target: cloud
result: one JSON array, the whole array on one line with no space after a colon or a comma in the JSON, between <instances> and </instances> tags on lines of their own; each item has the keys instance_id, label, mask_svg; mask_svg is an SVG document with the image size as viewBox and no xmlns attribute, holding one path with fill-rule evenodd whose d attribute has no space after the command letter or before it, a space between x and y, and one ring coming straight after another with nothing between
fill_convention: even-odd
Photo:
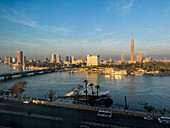
<instances>
[{"instance_id":1,"label":"cloud","mask_svg":"<svg viewBox=\"0 0 170 128\"><path fill-rule=\"evenodd\" d=\"M164 12L163 17L168 17L170 13L170 7L169 7L165 9Z\"/></svg>"},{"instance_id":2,"label":"cloud","mask_svg":"<svg viewBox=\"0 0 170 128\"><path fill-rule=\"evenodd\" d=\"M126 4L122 6L122 12L124 15L129 13L129 11L133 4L133 0L130 0L129 3Z\"/></svg>"},{"instance_id":3,"label":"cloud","mask_svg":"<svg viewBox=\"0 0 170 128\"><path fill-rule=\"evenodd\" d=\"M7 11L3 9L1 9L2 15L1 17L8 20L13 22L16 23L24 25L28 27L44 31L46 31L54 33L59 33L64 34L69 33L72 31L68 28L64 27L50 26L46 25L42 25L38 24L39 23L33 20L32 19L32 18L27 17L24 15L23 15L15 10L12 11L10 10Z\"/></svg>"},{"instance_id":4,"label":"cloud","mask_svg":"<svg viewBox=\"0 0 170 128\"><path fill-rule=\"evenodd\" d=\"M128 14L133 5L134 1L132 0L119 0L119 1L114 3L110 3L110 5L106 8L107 10L112 12L118 15L125 16Z\"/></svg>"},{"instance_id":5,"label":"cloud","mask_svg":"<svg viewBox=\"0 0 170 128\"><path fill-rule=\"evenodd\" d=\"M102 30L102 28L101 27L97 27L96 30L96 31L101 32Z\"/></svg>"}]
</instances>

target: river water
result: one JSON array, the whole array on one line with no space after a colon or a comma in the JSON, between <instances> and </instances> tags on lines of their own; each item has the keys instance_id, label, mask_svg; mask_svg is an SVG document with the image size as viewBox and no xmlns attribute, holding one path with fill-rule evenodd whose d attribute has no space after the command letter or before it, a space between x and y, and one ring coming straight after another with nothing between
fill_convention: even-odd
<instances>
[{"instance_id":1,"label":"river water","mask_svg":"<svg viewBox=\"0 0 170 128\"><path fill-rule=\"evenodd\" d=\"M143 76L129 76L125 77L117 76L112 77L94 73L89 74L87 73L82 74L78 73L58 72L53 72L55 73L50 73L42 75L39 75L21 78L16 78L12 80L6 80L8 81L1 80L0 83L0 89L6 90L10 88L14 85L14 83L20 80L25 80L28 82L26 91L24 93L27 97L31 97L44 98L46 93L50 90L55 90L57 95L62 95L62 96L70 92L71 91L80 84L84 86L83 82L86 78L87 79L89 83L94 83L94 85L99 84L101 88L100 88L99 92L100 91L110 90L110 95L114 102L114 104L124 104L124 96L127 96L128 105L131 107L138 107L136 108L143 107L140 103L150 103L148 104L157 107L170 108L170 77L165 77ZM14 72L15 70L10 68L9 66L0 64L0 74L3 73Z\"/></svg>"}]
</instances>

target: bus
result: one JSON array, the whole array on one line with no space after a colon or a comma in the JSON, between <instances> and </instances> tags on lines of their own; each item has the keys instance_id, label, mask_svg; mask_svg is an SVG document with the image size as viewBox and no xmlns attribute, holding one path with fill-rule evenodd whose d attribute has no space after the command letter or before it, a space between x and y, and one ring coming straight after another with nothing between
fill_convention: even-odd
<instances>
[{"instance_id":1,"label":"bus","mask_svg":"<svg viewBox=\"0 0 170 128\"><path fill-rule=\"evenodd\" d=\"M170 117L161 117L157 119L159 120L158 121L159 123L168 124L170 123Z\"/></svg>"},{"instance_id":2,"label":"bus","mask_svg":"<svg viewBox=\"0 0 170 128\"><path fill-rule=\"evenodd\" d=\"M97 116L101 117L105 117L110 118L112 117L112 112L103 110L99 110L97 114Z\"/></svg>"}]
</instances>

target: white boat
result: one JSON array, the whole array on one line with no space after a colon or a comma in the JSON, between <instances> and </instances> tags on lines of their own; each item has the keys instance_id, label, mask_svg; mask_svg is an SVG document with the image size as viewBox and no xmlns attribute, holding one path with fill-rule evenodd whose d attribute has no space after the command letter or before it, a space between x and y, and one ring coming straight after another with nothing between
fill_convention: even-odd
<instances>
[{"instance_id":1,"label":"white boat","mask_svg":"<svg viewBox=\"0 0 170 128\"><path fill-rule=\"evenodd\" d=\"M77 88L76 87L73 91L65 95L66 96L70 97L75 96L75 95L79 90L79 95L84 96L86 95L85 90L86 89L82 89L82 90ZM107 95L109 94L110 90L108 90L104 91L100 92L99 90L98 95L98 96L102 96ZM88 89L88 91L87 95L92 95L92 91ZM97 95L97 94L95 91L93 95Z\"/></svg>"}]
</instances>

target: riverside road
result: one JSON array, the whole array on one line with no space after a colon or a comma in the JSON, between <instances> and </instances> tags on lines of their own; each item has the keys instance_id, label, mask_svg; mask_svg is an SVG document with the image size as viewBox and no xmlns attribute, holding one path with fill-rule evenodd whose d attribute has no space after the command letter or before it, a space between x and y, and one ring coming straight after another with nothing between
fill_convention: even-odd
<instances>
[{"instance_id":1,"label":"riverside road","mask_svg":"<svg viewBox=\"0 0 170 128\"><path fill-rule=\"evenodd\" d=\"M147 121L142 118L138 118L130 116L116 115L112 115L114 116L110 119L106 118L97 117L97 112L95 111L91 111L76 109L61 107L33 104L24 104L21 102L7 101L3 101L5 102L0 102L0 125L2 126L4 125L19 128L19 127L26 128L39 128L37 127L46 128L78 128L83 124L91 128L95 128L100 127L98 128L111 127L116 128L120 127L121 128L125 127L136 128L166 128L170 127L170 125L163 125L159 124L157 120L151 121ZM13 112L17 113L19 114L9 114ZM2 112L10 112L7 114Z\"/></svg>"}]
</instances>

